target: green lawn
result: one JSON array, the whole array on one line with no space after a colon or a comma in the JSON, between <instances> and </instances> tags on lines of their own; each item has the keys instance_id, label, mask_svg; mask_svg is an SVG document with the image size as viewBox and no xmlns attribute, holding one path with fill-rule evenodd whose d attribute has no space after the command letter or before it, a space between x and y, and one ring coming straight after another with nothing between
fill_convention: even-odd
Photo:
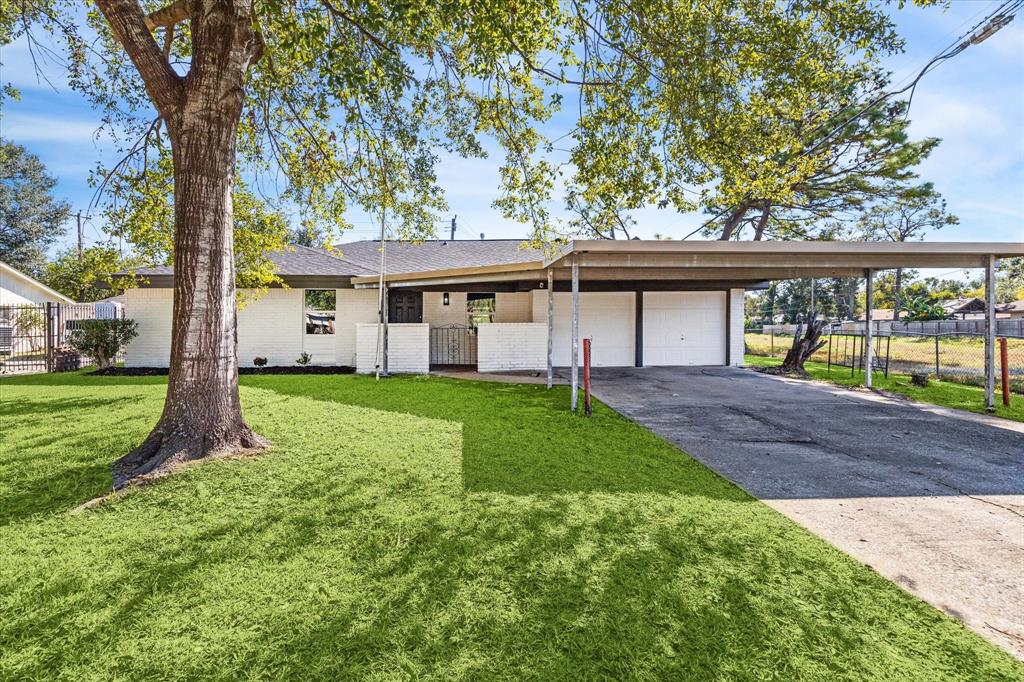
<instances>
[{"instance_id":1,"label":"green lawn","mask_svg":"<svg viewBox=\"0 0 1024 682\"><path fill-rule=\"evenodd\" d=\"M379 383L359 376L253 376L243 378L243 401L251 424L274 440L274 449L257 458L207 462L92 511L72 514L67 510L109 489L108 462L140 440L158 414L165 388L163 379L41 375L0 381L0 679L448 679L1024 680L1024 665L737 489L658 438L598 404L591 420L566 413L567 388L463 382L433 378L395 378Z\"/></svg>"},{"instance_id":2,"label":"green lawn","mask_svg":"<svg viewBox=\"0 0 1024 682\"><path fill-rule=\"evenodd\" d=\"M873 374L873 387L901 395L915 401L980 413L986 413L983 388L952 382L931 380L927 388L913 386L909 376L890 373L888 377L877 371ZM815 379L850 387L863 386L863 372L859 370L852 373L849 367L832 367L831 371L825 362L809 362L804 366L809 376ZM1001 394L997 386L995 415L1017 421L1024 421L1024 396L1016 393L1011 394L1010 406L1002 406ZM781 365L782 359L747 354L745 358L745 365L759 367L775 367Z\"/></svg>"}]
</instances>

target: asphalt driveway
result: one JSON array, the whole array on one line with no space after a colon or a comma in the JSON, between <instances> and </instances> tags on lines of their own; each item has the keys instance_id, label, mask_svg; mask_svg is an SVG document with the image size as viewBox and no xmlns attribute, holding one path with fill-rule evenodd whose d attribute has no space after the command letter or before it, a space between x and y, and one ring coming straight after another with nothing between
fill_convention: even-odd
<instances>
[{"instance_id":1,"label":"asphalt driveway","mask_svg":"<svg viewBox=\"0 0 1024 682\"><path fill-rule=\"evenodd\" d=\"M727 368L593 369L594 393L607 404L669 440L766 503L915 594L957 618L997 644L1024 658L1024 425L940 408L930 408L865 392L759 374L750 370Z\"/></svg>"}]
</instances>

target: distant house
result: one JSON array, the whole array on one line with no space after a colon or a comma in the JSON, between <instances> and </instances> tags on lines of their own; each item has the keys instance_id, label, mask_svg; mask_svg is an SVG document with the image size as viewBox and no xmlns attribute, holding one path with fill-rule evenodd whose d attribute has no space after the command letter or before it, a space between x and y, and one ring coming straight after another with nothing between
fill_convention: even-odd
<instances>
[{"instance_id":1,"label":"distant house","mask_svg":"<svg viewBox=\"0 0 1024 682\"><path fill-rule=\"evenodd\" d=\"M894 309L876 309L878 308L872 310L872 319L875 321L893 321ZM854 318L858 321L862 321L866 318L864 313L860 313Z\"/></svg>"},{"instance_id":2,"label":"distant house","mask_svg":"<svg viewBox=\"0 0 1024 682\"><path fill-rule=\"evenodd\" d=\"M73 300L3 262L0 260L0 306L10 306L40 304L51 302L69 304L74 303Z\"/></svg>"},{"instance_id":3,"label":"distant house","mask_svg":"<svg viewBox=\"0 0 1024 682\"><path fill-rule=\"evenodd\" d=\"M940 304L948 316L961 319L967 319L984 316L985 307L985 303L981 298L975 297L969 298L961 298L949 300Z\"/></svg>"},{"instance_id":4,"label":"distant house","mask_svg":"<svg viewBox=\"0 0 1024 682\"><path fill-rule=\"evenodd\" d=\"M1008 303L997 306L997 311L1003 315L996 315L998 316L1004 316L1010 319L1024 319L1024 299Z\"/></svg>"}]
</instances>

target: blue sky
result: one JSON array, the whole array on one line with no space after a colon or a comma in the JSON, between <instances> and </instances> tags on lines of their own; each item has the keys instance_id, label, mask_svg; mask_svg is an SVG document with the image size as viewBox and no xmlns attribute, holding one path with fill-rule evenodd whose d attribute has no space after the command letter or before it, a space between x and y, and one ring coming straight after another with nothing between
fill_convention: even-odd
<instances>
[{"instance_id":1,"label":"blue sky","mask_svg":"<svg viewBox=\"0 0 1024 682\"><path fill-rule=\"evenodd\" d=\"M1024 15L985 42L942 64L921 81L913 102L911 134L915 137L938 136L944 141L919 170L922 179L932 181L948 201L949 209L960 217L961 224L934 234L931 239L975 241L1024 241ZM40 156L59 181L57 191L77 209L85 210L93 193L86 183L89 170L112 154L111 146L95 136L100 117L81 96L64 87L60 73L52 68L46 72L58 90L36 80L26 48L20 42L0 50L1 81L13 83L22 90L21 102L6 102L0 124L0 135L24 145ZM472 160L444 157L439 169L440 185L446 190L452 213L458 215L459 237L472 239L483 233L489 238L526 236L526 227L503 219L491 206L498 186L498 158ZM907 44L906 53L887 60L896 82L912 74L1000 2L996 0L955 0L949 10L909 8L892 13ZM701 214L684 215L652 208L635 213L638 237L652 237L656 232L681 238L701 223ZM370 216L353 214L355 229L347 238L370 238L376 230ZM566 132L567 116L556 118L545 131L553 139ZM87 244L101 239L102 224L94 220L85 227ZM73 220L64 244L74 242Z\"/></svg>"}]
</instances>

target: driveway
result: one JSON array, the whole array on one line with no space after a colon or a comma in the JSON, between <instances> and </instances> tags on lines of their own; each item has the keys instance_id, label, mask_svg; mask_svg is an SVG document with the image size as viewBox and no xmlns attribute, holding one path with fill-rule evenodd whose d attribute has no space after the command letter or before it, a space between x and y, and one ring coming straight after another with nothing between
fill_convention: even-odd
<instances>
[{"instance_id":1,"label":"driveway","mask_svg":"<svg viewBox=\"0 0 1024 682\"><path fill-rule=\"evenodd\" d=\"M923 599L964 622L990 640L1024 659L1024 425L966 413L922 406L865 392L770 376L735 368L645 368L641 369L596 369L592 371L595 395L615 409L656 432L774 508Z\"/></svg>"}]
</instances>

